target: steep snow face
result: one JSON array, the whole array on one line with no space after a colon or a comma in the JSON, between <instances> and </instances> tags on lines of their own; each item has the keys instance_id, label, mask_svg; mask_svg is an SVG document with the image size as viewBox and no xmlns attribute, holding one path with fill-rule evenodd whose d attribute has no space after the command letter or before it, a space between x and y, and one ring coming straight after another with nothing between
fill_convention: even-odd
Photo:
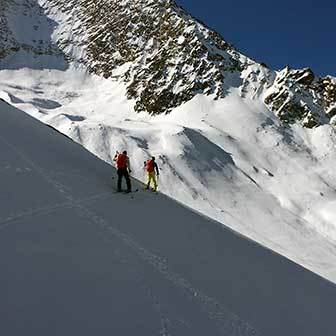
<instances>
[{"instance_id":1,"label":"steep snow face","mask_svg":"<svg viewBox=\"0 0 336 336\"><path fill-rule=\"evenodd\" d=\"M336 177L334 167L336 160L335 130L330 124L335 106L335 78L316 79L309 70L297 71L291 70L275 73L243 56L203 25L189 16L173 2L127 1L41 1L5 2L6 26L17 45L33 43L40 35L44 45L57 46L62 53L40 54L31 49L10 50L0 62L0 97L45 122L51 124L83 145L110 164L116 150L128 149L132 160L134 175L144 181L143 161L151 155L157 156L162 172L160 179L160 190L183 203L227 225L336 282L336 235L335 222ZM170 90L179 97L188 86L203 81L211 84L208 88L199 88L172 105L164 105L162 110L150 109L160 100L162 89ZM160 77L150 64L161 61L165 76ZM25 31L13 23L17 16L26 22ZM130 100L130 89L137 77L139 82L134 86L138 96ZM213 82L217 72L225 75L222 82ZM217 95L219 87L225 88L226 98ZM161 52L177 51L166 59ZM174 82L174 75L190 84ZM134 13L134 24L128 27L131 13ZM151 30L162 45L150 38ZM199 66L203 60L206 65L204 73ZM215 55L221 55L224 59L210 60ZM303 129L297 121L301 122L312 129ZM38 28L33 34L35 22L41 22ZM195 64L186 64L190 56ZM224 71L219 64L230 66ZM170 111L168 115L155 112ZM197 53L193 57L189 47ZM229 67L233 64L239 65L236 69ZM145 40L133 38L142 35ZM120 33L114 38L113 31ZM189 34L192 39L186 44ZM150 104L144 105L148 97Z\"/></svg>"},{"instance_id":2,"label":"steep snow face","mask_svg":"<svg viewBox=\"0 0 336 336\"><path fill-rule=\"evenodd\" d=\"M65 133L104 160L112 164L115 151L125 149L129 152L134 176L145 182L143 163L150 155L156 156L161 171L159 185L161 191L194 209L215 219L331 280L336 281L336 228L335 223L336 176L333 168L336 161L336 131L328 124L309 131L298 126L293 127L283 126L277 117L259 101L243 99L237 91L224 99L214 101L210 98L200 94L188 103L174 110L170 114L153 117L144 112L135 114L132 103L126 97L126 87L116 82L87 74L75 69L65 72L53 70L26 70L0 72L0 90L4 99Z\"/></svg>"},{"instance_id":3,"label":"steep snow face","mask_svg":"<svg viewBox=\"0 0 336 336\"><path fill-rule=\"evenodd\" d=\"M122 335L229 336L295 335L316 336L323 330L323 336L335 336L334 311L336 286L271 251L188 209L163 195L142 191L129 195L112 192L111 167L59 133L0 100L0 186L0 267L1 271L0 302L1 319L0 335L21 336L69 335L92 336ZM233 168L234 163L227 157L224 166ZM133 180L133 186L141 188L140 182ZM190 138L195 136L187 132Z\"/></svg>"}]
</instances>

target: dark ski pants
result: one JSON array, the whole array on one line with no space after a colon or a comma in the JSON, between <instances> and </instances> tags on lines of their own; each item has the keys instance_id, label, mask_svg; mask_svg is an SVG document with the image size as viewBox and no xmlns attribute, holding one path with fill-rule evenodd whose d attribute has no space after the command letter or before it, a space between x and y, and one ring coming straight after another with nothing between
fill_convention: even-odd
<instances>
[{"instance_id":1,"label":"dark ski pants","mask_svg":"<svg viewBox=\"0 0 336 336\"><path fill-rule=\"evenodd\" d=\"M127 191L131 191L131 182L128 170L127 168L119 168L117 171L118 176L117 189L119 191L121 191L122 179L124 177L126 181L127 187Z\"/></svg>"}]
</instances>

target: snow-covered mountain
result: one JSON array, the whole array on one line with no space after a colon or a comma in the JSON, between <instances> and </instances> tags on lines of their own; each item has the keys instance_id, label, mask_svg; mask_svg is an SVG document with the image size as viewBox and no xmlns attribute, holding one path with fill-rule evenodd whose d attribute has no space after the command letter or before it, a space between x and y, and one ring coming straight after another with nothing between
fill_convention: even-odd
<instances>
[{"instance_id":1,"label":"snow-covered mountain","mask_svg":"<svg viewBox=\"0 0 336 336\"><path fill-rule=\"evenodd\" d=\"M142 191L129 195L112 193L111 172L115 177L116 172L108 165L68 138L0 100L0 182L1 188L0 201L0 309L1 315L0 334L13 336L78 335L116 335L131 336L135 335L218 336L298 335L313 336L321 333L325 336L334 336L334 305L336 293L335 285L265 248L240 236L221 225L184 207L165 196ZM135 186L140 187L139 182L132 180Z\"/></svg>"},{"instance_id":2,"label":"snow-covered mountain","mask_svg":"<svg viewBox=\"0 0 336 336\"><path fill-rule=\"evenodd\" d=\"M242 96L256 97L262 95L266 104L285 122L290 123L300 119L305 127L313 127L330 122L336 114L336 82L330 77L316 79L310 68L299 71L287 68L278 74L262 65L241 54L218 34L192 17L172 0L109 1L85 0L27 0L23 1L4 1L2 8L3 13L1 43L1 57L23 50L38 55L58 54L62 50L68 59L85 65L93 72L106 78L117 77L127 83L127 96L136 100L135 111L146 111L152 114L166 113L188 101L198 94L213 95L215 99L226 97L233 87L240 88ZM18 17L18 12L25 16L22 26L21 21L7 19L6 12ZM34 32L43 31L43 36L34 37ZM53 33L55 26L50 19L55 20L59 25ZM22 30L27 23L32 26L27 29Z\"/></svg>"},{"instance_id":3,"label":"snow-covered mountain","mask_svg":"<svg viewBox=\"0 0 336 336\"><path fill-rule=\"evenodd\" d=\"M2 2L0 9L1 22L0 49L0 94L3 99L60 130L106 161L111 163L116 150L127 149L132 157L134 175L144 181L142 163L150 155L156 155L162 172L160 178L160 190L187 205L225 224L331 280L336 281L336 173L334 169L336 158L335 110L336 94L335 78L317 78L310 69L273 71L240 53L219 35L191 16L173 1L115 1L10 0Z\"/></svg>"}]
</instances>

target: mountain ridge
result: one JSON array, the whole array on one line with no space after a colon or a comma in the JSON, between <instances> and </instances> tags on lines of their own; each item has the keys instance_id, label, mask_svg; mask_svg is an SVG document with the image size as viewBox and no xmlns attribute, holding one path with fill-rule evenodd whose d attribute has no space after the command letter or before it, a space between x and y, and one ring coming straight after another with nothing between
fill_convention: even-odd
<instances>
[{"instance_id":1,"label":"mountain ridge","mask_svg":"<svg viewBox=\"0 0 336 336\"><path fill-rule=\"evenodd\" d=\"M25 0L27 12L35 6L41 13L45 11L50 20L55 20L61 27L53 33L53 43L46 43L42 40L36 41L37 45L30 46L26 44L9 46L0 43L0 54L2 58L21 49L38 54L58 54L62 51L67 61L83 64L92 72L106 78L115 78L127 84L127 97L135 101L135 111L156 114L167 113L190 100L198 94L210 95L215 99L224 98L232 90L239 90L242 97L247 97L253 99L260 98L284 123L291 124L299 121L303 126L311 128L328 123L335 124L336 106L336 80L330 76L316 77L310 69L293 70L288 67L279 72L275 72L245 56L240 53L219 34L193 17L174 1L170 0L153 1L149 0L134 1L130 0L119 1L93 0L70 1L62 0ZM3 14L15 2L6 0L1 9ZM8 28L10 41L14 41L12 32ZM6 21L1 22L6 26Z\"/></svg>"}]
</instances>

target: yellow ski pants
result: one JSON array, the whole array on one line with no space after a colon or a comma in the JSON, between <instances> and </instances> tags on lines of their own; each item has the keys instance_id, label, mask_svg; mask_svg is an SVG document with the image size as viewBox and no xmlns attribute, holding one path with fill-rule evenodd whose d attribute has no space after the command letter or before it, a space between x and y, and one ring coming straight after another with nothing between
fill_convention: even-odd
<instances>
[{"instance_id":1,"label":"yellow ski pants","mask_svg":"<svg viewBox=\"0 0 336 336\"><path fill-rule=\"evenodd\" d=\"M155 172L150 172L146 173L148 174L148 180L147 185L148 189L151 185L152 182L153 184L153 190L156 191L157 191L157 186L158 188L157 181L157 180Z\"/></svg>"}]
</instances>

